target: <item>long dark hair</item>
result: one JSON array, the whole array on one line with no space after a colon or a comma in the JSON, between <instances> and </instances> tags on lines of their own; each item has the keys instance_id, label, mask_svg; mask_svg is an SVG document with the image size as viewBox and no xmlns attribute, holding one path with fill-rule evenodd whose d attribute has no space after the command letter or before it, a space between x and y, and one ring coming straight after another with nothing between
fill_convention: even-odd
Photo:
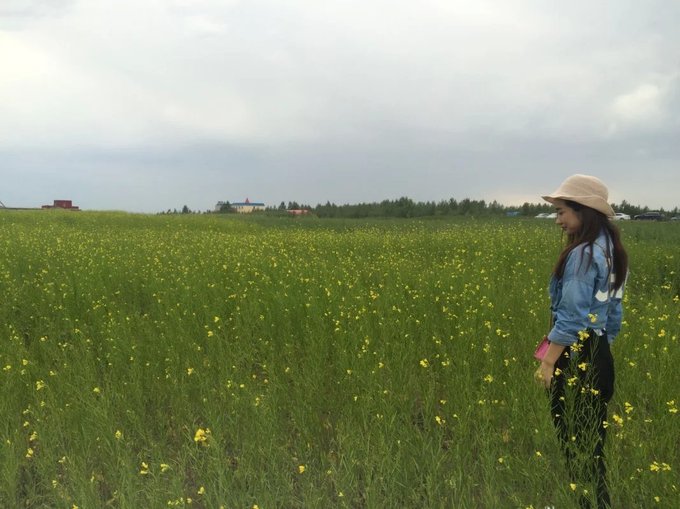
<instances>
[{"instance_id":1,"label":"long dark hair","mask_svg":"<svg viewBox=\"0 0 680 509\"><path fill-rule=\"evenodd\" d=\"M608 219L606 215L594 209L569 200L565 200L566 205L577 213L581 221L581 227L577 233L568 235L567 244L560 254L553 271L556 277L562 278L569 253L579 245L585 243L590 247L590 254L587 267L592 263L593 253L593 244L604 229L611 240L613 251L611 253L609 242L604 246L608 259L613 258L614 289L617 290L621 288L625 281L628 269L628 256L622 243L619 229ZM583 262L584 250L581 261Z\"/></svg>"}]
</instances>

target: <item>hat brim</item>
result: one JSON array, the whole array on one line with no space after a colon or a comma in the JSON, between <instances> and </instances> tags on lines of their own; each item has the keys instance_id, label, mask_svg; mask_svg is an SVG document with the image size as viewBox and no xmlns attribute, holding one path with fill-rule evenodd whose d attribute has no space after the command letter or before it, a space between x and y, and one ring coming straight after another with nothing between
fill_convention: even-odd
<instances>
[{"instance_id":1,"label":"hat brim","mask_svg":"<svg viewBox=\"0 0 680 509\"><path fill-rule=\"evenodd\" d=\"M567 200L572 201L593 209L601 213L610 218L616 214L610 204L598 196L569 196L552 194L552 195L541 196L544 200L554 204L556 200Z\"/></svg>"}]
</instances>

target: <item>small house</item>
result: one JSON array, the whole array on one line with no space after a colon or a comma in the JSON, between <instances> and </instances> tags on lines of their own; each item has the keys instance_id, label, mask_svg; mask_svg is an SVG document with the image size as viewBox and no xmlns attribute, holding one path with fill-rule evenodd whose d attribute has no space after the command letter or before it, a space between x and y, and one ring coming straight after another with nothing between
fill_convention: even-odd
<instances>
[{"instance_id":1,"label":"small house","mask_svg":"<svg viewBox=\"0 0 680 509\"><path fill-rule=\"evenodd\" d=\"M41 209L61 209L72 210L76 211L80 210L79 207L72 204L72 200L54 200L52 205L43 205Z\"/></svg>"}]
</instances>

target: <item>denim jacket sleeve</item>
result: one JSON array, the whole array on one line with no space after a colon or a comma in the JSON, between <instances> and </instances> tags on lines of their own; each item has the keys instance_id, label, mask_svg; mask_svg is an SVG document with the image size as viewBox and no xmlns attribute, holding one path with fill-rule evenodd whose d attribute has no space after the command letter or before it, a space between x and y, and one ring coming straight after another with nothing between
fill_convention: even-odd
<instances>
[{"instance_id":1,"label":"denim jacket sleeve","mask_svg":"<svg viewBox=\"0 0 680 509\"><path fill-rule=\"evenodd\" d=\"M608 340L611 344L620 331L623 317L622 302L625 284L625 283L617 290L612 293L611 296L608 309L608 313L606 325L606 329L608 337Z\"/></svg>"},{"instance_id":2,"label":"denim jacket sleeve","mask_svg":"<svg viewBox=\"0 0 680 509\"><path fill-rule=\"evenodd\" d=\"M613 303L609 296L609 284L610 270L604 253L597 246L591 247L584 244L572 250L567 258L562 278L551 285L551 307L554 319L554 325L548 336L550 341L567 347L577 342L580 332L589 328L606 329L609 316L608 309ZM615 312L610 317L615 320Z\"/></svg>"}]
</instances>

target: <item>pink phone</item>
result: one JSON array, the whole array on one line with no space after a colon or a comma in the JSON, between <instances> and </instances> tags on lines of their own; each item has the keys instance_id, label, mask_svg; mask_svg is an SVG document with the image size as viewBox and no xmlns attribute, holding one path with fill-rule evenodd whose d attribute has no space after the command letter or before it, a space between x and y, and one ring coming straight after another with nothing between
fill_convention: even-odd
<instances>
[{"instance_id":1,"label":"pink phone","mask_svg":"<svg viewBox=\"0 0 680 509\"><path fill-rule=\"evenodd\" d=\"M544 336L542 340L538 345L535 350L534 355L535 359L542 360L546 353L549 347L550 343L546 336Z\"/></svg>"}]
</instances>

